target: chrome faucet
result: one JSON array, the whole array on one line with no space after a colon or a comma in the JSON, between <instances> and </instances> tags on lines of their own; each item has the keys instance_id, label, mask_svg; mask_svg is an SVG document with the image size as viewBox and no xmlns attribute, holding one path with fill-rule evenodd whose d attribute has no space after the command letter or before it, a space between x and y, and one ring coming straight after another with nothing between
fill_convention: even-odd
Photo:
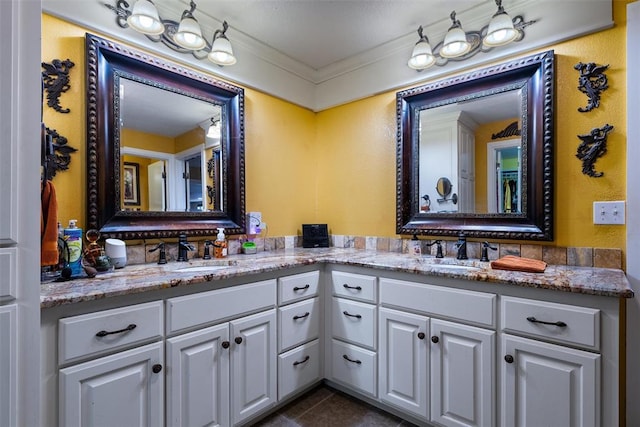
<instances>
[{"instance_id":1,"label":"chrome faucet","mask_svg":"<svg viewBox=\"0 0 640 427\"><path fill-rule=\"evenodd\" d=\"M178 256L177 261L184 262L188 261L188 251L195 251L195 247L187 241L187 237L186 234L180 234L178 244Z\"/></svg>"},{"instance_id":2,"label":"chrome faucet","mask_svg":"<svg viewBox=\"0 0 640 427\"><path fill-rule=\"evenodd\" d=\"M455 246L457 250L457 254L456 258L459 260L466 260L468 259L467 254L467 246L466 235L462 232L461 231L458 235L458 240Z\"/></svg>"}]
</instances>

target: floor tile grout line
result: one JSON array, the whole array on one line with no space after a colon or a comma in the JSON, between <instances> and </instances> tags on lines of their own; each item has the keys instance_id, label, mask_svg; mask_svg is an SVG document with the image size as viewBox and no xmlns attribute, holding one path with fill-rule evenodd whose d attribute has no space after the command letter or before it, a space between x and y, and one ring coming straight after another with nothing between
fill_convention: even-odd
<instances>
[{"instance_id":1,"label":"floor tile grout line","mask_svg":"<svg viewBox=\"0 0 640 427\"><path fill-rule=\"evenodd\" d=\"M330 392L330 394L321 400L317 403L293 418L293 420L298 420L308 413L309 412L320 405L328 399L335 395L335 392L327 388Z\"/></svg>"}]
</instances>

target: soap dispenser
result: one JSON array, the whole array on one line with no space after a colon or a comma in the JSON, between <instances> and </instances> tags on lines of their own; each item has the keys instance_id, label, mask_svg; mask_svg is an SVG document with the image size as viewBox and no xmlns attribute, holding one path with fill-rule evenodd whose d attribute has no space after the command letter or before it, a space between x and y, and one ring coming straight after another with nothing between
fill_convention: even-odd
<instances>
[{"instance_id":1,"label":"soap dispenser","mask_svg":"<svg viewBox=\"0 0 640 427\"><path fill-rule=\"evenodd\" d=\"M214 258L222 258L226 257L228 252L227 248L227 244L226 237L224 233L224 228L219 228L218 231L217 237L213 245L214 247Z\"/></svg>"}]
</instances>

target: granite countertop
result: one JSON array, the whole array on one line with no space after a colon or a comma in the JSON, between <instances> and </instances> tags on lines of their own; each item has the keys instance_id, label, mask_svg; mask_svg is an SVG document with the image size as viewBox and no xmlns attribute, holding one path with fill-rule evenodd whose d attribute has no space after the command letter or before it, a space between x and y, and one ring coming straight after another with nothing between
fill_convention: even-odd
<instances>
[{"instance_id":1,"label":"granite countertop","mask_svg":"<svg viewBox=\"0 0 640 427\"><path fill-rule=\"evenodd\" d=\"M632 298L634 294L623 270L556 265L548 265L544 273L527 273L492 269L489 263L475 260L461 261L451 258L436 259L432 256L417 257L393 252L375 252L353 249L328 248L324 249L296 249L264 252L251 255L233 255L226 258L209 260L195 259L185 263L172 261L164 265L150 264L134 265L100 274L93 278L83 278L60 282L46 282L41 284L41 308L46 308L111 297L145 292L200 283L212 280L219 280L281 270L292 267L322 263L366 267L389 271L511 285L621 298ZM197 271L198 267L206 266L220 267L211 270ZM189 267L192 271L178 271Z\"/></svg>"}]
</instances>

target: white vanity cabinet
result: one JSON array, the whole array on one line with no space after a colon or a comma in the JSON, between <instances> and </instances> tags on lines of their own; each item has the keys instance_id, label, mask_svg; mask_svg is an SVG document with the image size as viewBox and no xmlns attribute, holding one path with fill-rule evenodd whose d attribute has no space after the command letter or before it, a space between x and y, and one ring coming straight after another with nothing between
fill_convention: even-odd
<instances>
[{"instance_id":1,"label":"white vanity cabinet","mask_svg":"<svg viewBox=\"0 0 640 427\"><path fill-rule=\"evenodd\" d=\"M570 427L601 427L601 402L602 396L600 340L600 310L596 309L514 297L503 297L502 302L502 322L501 353L503 357L501 363L502 395L501 399L502 425L524 426L559 425Z\"/></svg>"},{"instance_id":2,"label":"white vanity cabinet","mask_svg":"<svg viewBox=\"0 0 640 427\"><path fill-rule=\"evenodd\" d=\"M320 335L323 323L321 298L319 294L320 278L319 271L312 271L278 278L278 399L283 400L295 393L308 387L322 378L322 367Z\"/></svg>"},{"instance_id":3,"label":"white vanity cabinet","mask_svg":"<svg viewBox=\"0 0 640 427\"><path fill-rule=\"evenodd\" d=\"M167 339L168 366L167 394L170 398L167 411L167 425L175 426L192 425L237 425L274 405L277 401L276 344L276 279L272 279L254 283L167 299L167 334L171 335L186 329L198 328L191 332ZM219 323L211 327L201 327L212 323ZM242 315L257 310L255 314Z\"/></svg>"},{"instance_id":4,"label":"white vanity cabinet","mask_svg":"<svg viewBox=\"0 0 640 427\"><path fill-rule=\"evenodd\" d=\"M58 364L67 366L59 370L59 426L103 425L158 426L164 421L164 356L163 345L159 341L163 335L163 306L161 301L146 303L64 318L58 320ZM135 347L114 353L112 351L130 347ZM140 345L150 341L157 341L146 345ZM87 360L80 363L74 363L80 360Z\"/></svg>"},{"instance_id":5,"label":"white vanity cabinet","mask_svg":"<svg viewBox=\"0 0 640 427\"><path fill-rule=\"evenodd\" d=\"M494 328L497 296L489 293L471 291L380 277L380 349L379 394L381 401L402 409L421 419L447 426L495 426L495 331L487 328ZM458 322L476 323L484 327L474 326ZM444 320L434 316L452 318L457 321Z\"/></svg>"},{"instance_id":6,"label":"white vanity cabinet","mask_svg":"<svg viewBox=\"0 0 640 427\"><path fill-rule=\"evenodd\" d=\"M369 396L376 397L377 393L377 277L340 271L332 271L331 284L327 289L326 297L328 300L327 317L331 322L328 326L326 358L329 372L328 378Z\"/></svg>"}]
</instances>

